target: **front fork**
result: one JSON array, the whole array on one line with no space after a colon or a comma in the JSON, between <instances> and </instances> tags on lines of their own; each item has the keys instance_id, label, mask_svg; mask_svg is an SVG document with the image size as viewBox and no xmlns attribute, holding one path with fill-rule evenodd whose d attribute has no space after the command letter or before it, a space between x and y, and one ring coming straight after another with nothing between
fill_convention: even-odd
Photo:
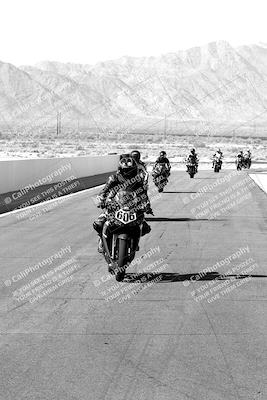
<instances>
[{"instance_id":1,"label":"front fork","mask_svg":"<svg viewBox=\"0 0 267 400\"><path fill-rule=\"evenodd\" d=\"M116 254L117 241L119 238L125 240L130 240L130 244L129 249L131 249L133 254L129 254L130 263L133 260L132 255L134 255L136 250L138 246L141 235L143 223L143 221L140 225L140 232L139 236L135 239L131 237L130 237L126 234L112 234L112 241L111 252L110 252L108 244L108 232L109 222L106 222L103 227L102 235L102 239L105 253L105 257L109 264L114 264L115 260Z\"/></svg>"},{"instance_id":2,"label":"front fork","mask_svg":"<svg viewBox=\"0 0 267 400\"><path fill-rule=\"evenodd\" d=\"M128 264L127 262L128 266L133 259L134 258L132 258L135 253L137 247L139 242L140 236L137 238L136 239L128 236L127 234L113 234L112 239L112 252L111 256L113 261L114 262L116 258L116 252L118 239L125 240L129 242L128 250L129 248L128 257Z\"/></svg>"},{"instance_id":3,"label":"front fork","mask_svg":"<svg viewBox=\"0 0 267 400\"><path fill-rule=\"evenodd\" d=\"M109 250L109 248L107 240L108 236L108 232L107 231L109 226L109 222L105 222L103 227L102 234L102 242L103 240L104 251L105 257L108 263L112 263L112 256Z\"/></svg>"}]
</instances>

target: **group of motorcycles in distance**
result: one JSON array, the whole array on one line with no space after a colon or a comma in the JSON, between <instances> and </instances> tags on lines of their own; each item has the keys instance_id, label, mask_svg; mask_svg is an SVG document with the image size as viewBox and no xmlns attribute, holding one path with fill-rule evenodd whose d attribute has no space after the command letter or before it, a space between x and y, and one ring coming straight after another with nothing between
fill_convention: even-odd
<instances>
[{"instance_id":1,"label":"group of motorcycles in distance","mask_svg":"<svg viewBox=\"0 0 267 400\"><path fill-rule=\"evenodd\" d=\"M248 150L244 152L241 150L237 155L235 161L236 166L237 170L242 170L242 168L246 169L250 169L251 165L251 152L252 151ZM195 177L194 176L198 171L198 162L199 160L196 154L192 148L190 155L185 160L187 168L187 171L191 178ZM223 154L222 152L219 148L215 153L212 158L212 167L215 173L217 173L221 170L223 161Z\"/></svg>"},{"instance_id":2,"label":"group of motorcycles in distance","mask_svg":"<svg viewBox=\"0 0 267 400\"><path fill-rule=\"evenodd\" d=\"M97 197L99 204L96 206L103 209L103 211L94 222L93 226L99 236L98 251L102 253L108 265L108 270L111 275L114 275L117 281L123 281L126 273L126 269L134 259L136 253L139 249L140 238L149 233L151 229L145 218L145 214L150 214L154 215L148 195L148 173L145 165L142 161L140 152L136 150L128 154L122 154L119 160L118 169L116 173L110 176L104 187ZM171 169L171 166L165 151L162 151L153 166L152 173L153 181L159 192L163 192L164 188L167 184ZM194 148L192 149L188 157L184 160L187 168L187 171L192 179L198 171L198 166L199 160ZM238 170L251 167L251 151L246 152L240 151L236 158L236 166ZM215 172L219 172L222 166L223 154L219 148L212 157L212 167Z\"/></svg>"}]
</instances>

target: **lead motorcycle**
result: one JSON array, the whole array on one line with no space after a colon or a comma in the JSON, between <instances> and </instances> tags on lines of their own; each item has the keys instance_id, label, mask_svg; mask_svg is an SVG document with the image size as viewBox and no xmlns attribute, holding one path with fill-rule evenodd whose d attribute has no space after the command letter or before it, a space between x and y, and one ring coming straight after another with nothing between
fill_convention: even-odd
<instances>
[{"instance_id":1,"label":"lead motorcycle","mask_svg":"<svg viewBox=\"0 0 267 400\"><path fill-rule=\"evenodd\" d=\"M154 168L152 172L153 181L155 185L158 189L158 192L163 192L165 186L167 185L168 181L169 171L164 164L157 164Z\"/></svg>"},{"instance_id":2,"label":"lead motorcycle","mask_svg":"<svg viewBox=\"0 0 267 400\"><path fill-rule=\"evenodd\" d=\"M109 266L109 272L115 275L116 281L123 281L125 275L126 269L133 260L138 247L144 220L145 206L139 203L137 194L133 191L120 189L113 200L107 200L105 204L105 214L106 220L104 224L102 234L103 248L103 252L105 259Z\"/></svg>"}]
</instances>

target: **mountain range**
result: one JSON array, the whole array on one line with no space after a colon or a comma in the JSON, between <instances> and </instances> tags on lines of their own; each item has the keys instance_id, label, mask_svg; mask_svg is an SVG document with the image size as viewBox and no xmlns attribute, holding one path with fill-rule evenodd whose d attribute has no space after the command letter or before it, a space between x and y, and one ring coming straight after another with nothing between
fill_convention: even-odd
<instances>
[{"instance_id":1,"label":"mountain range","mask_svg":"<svg viewBox=\"0 0 267 400\"><path fill-rule=\"evenodd\" d=\"M49 130L55 126L57 115L61 116L62 129L87 129L91 131L151 132L166 129L166 119L169 129L183 131L188 130L191 125L205 130L215 126L244 126L254 124L264 125L267 120L267 47L263 44L234 47L223 41L209 43L204 46L167 54L157 57L125 57L92 65L54 62L50 61L41 62L33 66L23 66L17 67L8 63L0 62L0 131L19 132L23 133Z\"/></svg>"}]
</instances>

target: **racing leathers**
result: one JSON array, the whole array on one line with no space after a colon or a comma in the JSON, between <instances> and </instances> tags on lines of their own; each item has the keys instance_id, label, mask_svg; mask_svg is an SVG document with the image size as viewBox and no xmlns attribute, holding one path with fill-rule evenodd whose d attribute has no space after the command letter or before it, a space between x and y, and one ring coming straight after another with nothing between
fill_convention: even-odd
<instances>
[{"instance_id":1,"label":"racing leathers","mask_svg":"<svg viewBox=\"0 0 267 400\"><path fill-rule=\"evenodd\" d=\"M138 172L138 173L141 177L143 181L144 189L147 190L148 186L148 182L149 174L147 170L146 165L143 161L139 160L139 162L137 162Z\"/></svg>"},{"instance_id":2,"label":"racing leathers","mask_svg":"<svg viewBox=\"0 0 267 400\"><path fill-rule=\"evenodd\" d=\"M217 158L220 163L221 166L222 164L223 153L220 151L218 151L214 153L213 158L212 168L213 168L216 160Z\"/></svg>"},{"instance_id":3,"label":"racing leathers","mask_svg":"<svg viewBox=\"0 0 267 400\"><path fill-rule=\"evenodd\" d=\"M138 200L137 207L143 208L147 214L153 214L147 193L143 186L143 181L140 173L130 179L126 179L119 171L109 177L102 191L98 194L99 207L104 209L106 200L110 200L115 197L118 191L122 189L129 189L136 192ZM93 224L94 229L96 230L100 237L101 237L103 226L106 220L105 213L102 213ZM142 232L142 236L150 232L151 228L144 219Z\"/></svg>"},{"instance_id":4,"label":"racing leathers","mask_svg":"<svg viewBox=\"0 0 267 400\"><path fill-rule=\"evenodd\" d=\"M190 163L191 163L195 165L196 167L196 172L198 172L198 164L199 160L197 155L195 152L193 155L191 152L185 160L187 168L187 170Z\"/></svg>"},{"instance_id":5,"label":"racing leathers","mask_svg":"<svg viewBox=\"0 0 267 400\"><path fill-rule=\"evenodd\" d=\"M166 157L158 157L156 160L155 164L154 165L153 170L155 169L158 164L163 165L165 166L166 170L166 176L168 177L170 174L171 166L168 158Z\"/></svg>"}]
</instances>

